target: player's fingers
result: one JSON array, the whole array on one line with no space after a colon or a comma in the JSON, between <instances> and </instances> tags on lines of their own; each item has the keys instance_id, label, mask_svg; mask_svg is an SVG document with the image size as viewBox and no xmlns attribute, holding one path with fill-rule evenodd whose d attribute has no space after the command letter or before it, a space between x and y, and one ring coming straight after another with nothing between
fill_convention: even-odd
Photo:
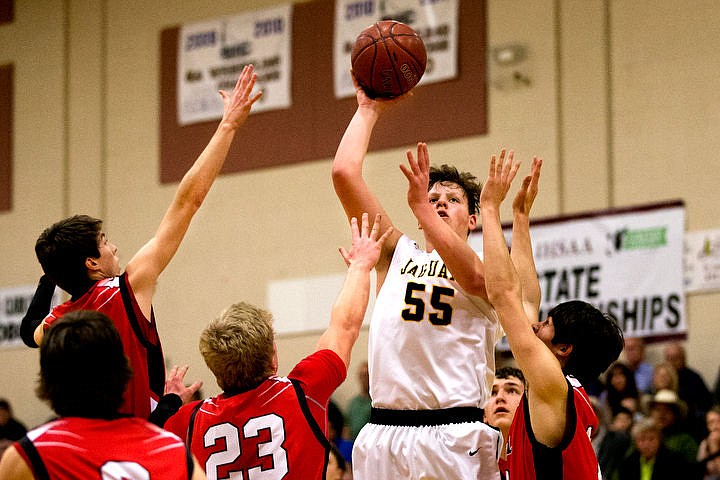
<instances>
[{"instance_id":1,"label":"player's fingers","mask_svg":"<svg viewBox=\"0 0 720 480\"><path fill-rule=\"evenodd\" d=\"M502 148L500 152L497 164L501 169L504 164L506 153L506 149L504 148Z\"/></svg>"},{"instance_id":2,"label":"player's fingers","mask_svg":"<svg viewBox=\"0 0 720 480\"><path fill-rule=\"evenodd\" d=\"M359 231L358 222L356 217L352 217L350 222L351 224L351 230L352 238L353 244L359 236Z\"/></svg>"},{"instance_id":3,"label":"player's fingers","mask_svg":"<svg viewBox=\"0 0 720 480\"><path fill-rule=\"evenodd\" d=\"M489 176L490 178L494 177L495 173L496 165L497 160L495 155L492 155L490 161L489 172Z\"/></svg>"},{"instance_id":4,"label":"player's fingers","mask_svg":"<svg viewBox=\"0 0 720 480\"><path fill-rule=\"evenodd\" d=\"M503 177L507 177L509 174L513 165L514 151L510 150L507 154L507 160L505 157L506 152L504 149L501 153L501 164L500 162L501 173Z\"/></svg>"},{"instance_id":5,"label":"player's fingers","mask_svg":"<svg viewBox=\"0 0 720 480\"><path fill-rule=\"evenodd\" d=\"M391 225L382 235L378 240L378 244L382 245L391 234L394 230L394 229Z\"/></svg>"},{"instance_id":6,"label":"player's fingers","mask_svg":"<svg viewBox=\"0 0 720 480\"><path fill-rule=\"evenodd\" d=\"M410 167L410 169L414 174L417 170L417 162L414 156L413 155L411 150L407 150L406 153L407 160Z\"/></svg>"},{"instance_id":7,"label":"player's fingers","mask_svg":"<svg viewBox=\"0 0 720 480\"><path fill-rule=\"evenodd\" d=\"M249 101L250 106L251 105L255 103L256 101L262 97L263 93L262 91L258 91Z\"/></svg>"},{"instance_id":8,"label":"player's fingers","mask_svg":"<svg viewBox=\"0 0 720 480\"><path fill-rule=\"evenodd\" d=\"M427 171L429 167L429 150L427 144L424 142L420 142L418 145L418 161L422 171Z\"/></svg>"},{"instance_id":9,"label":"player's fingers","mask_svg":"<svg viewBox=\"0 0 720 480\"><path fill-rule=\"evenodd\" d=\"M362 213L362 227L361 236L363 237L367 237L369 233L370 228L369 225L369 217L367 212Z\"/></svg>"}]
</instances>

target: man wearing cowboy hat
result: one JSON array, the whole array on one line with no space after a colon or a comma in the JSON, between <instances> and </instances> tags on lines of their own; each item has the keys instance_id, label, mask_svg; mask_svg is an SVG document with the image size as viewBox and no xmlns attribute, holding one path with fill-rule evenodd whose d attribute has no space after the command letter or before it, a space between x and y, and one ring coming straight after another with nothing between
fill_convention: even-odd
<instances>
[{"instance_id":1,"label":"man wearing cowboy hat","mask_svg":"<svg viewBox=\"0 0 720 480\"><path fill-rule=\"evenodd\" d=\"M679 398L677 393L671 390L659 390L652 398L649 402L648 407L649 415L658 425L662 430L663 434L664 444L667 448L682 454L685 459L693 465L696 461L698 446L692 435L688 432L683 421L687 412L687 407L684 401Z\"/></svg>"}]
</instances>

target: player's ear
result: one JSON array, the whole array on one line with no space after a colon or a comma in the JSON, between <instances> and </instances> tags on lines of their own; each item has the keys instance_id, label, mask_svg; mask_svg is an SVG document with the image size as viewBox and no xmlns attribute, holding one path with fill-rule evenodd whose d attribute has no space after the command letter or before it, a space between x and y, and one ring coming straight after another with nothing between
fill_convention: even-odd
<instances>
[{"instance_id":1,"label":"player's ear","mask_svg":"<svg viewBox=\"0 0 720 480\"><path fill-rule=\"evenodd\" d=\"M560 359L563 364L566 362L573 350L573 345L566 343L560 343L554 345L555 355Z\"/></svg>"},{"instance_id":2,"label":"player's ear","mask_svg":"<svg viewBox=\"0 0 720 480\"><path fill-rule=\"evenodd\" d=\"M85 265L87 269L91 271L95 271L100 269L99 262L98 264L97 259L91 257L87 257L85 261Z\"/></svg>"},{"instance_id":3,"label":"player's ear","mask_svg":"<svg viewBox=\"0 0 720 480\"><path fill-rule=\"evenodd\" d=\"M472 231L476 228L477 224L477 216L476 214L472 214L471 216L470 214L468 225L469 230Z\"/></svg>"}]
</instances>

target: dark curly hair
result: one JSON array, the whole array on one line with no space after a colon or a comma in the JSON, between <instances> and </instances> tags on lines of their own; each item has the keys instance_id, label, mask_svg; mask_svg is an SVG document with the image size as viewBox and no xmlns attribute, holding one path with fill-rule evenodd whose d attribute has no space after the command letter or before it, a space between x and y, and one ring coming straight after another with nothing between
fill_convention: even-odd
<instances>
[{"instance_id":1,"label":"dark curly hair","mask_svg":"<svg viewBox=\"0 0 720 480\"><path fill-rule=\"evenodd\" d=\"M506 366L500 368L496 370L495 375L496 379L507 379L511 377L515 377L520 380L526 388L527 383L523 373L520 369L515 367L510 366Z\"/></svg>"},{"instance_id":2,"label":"dark curly hair","mask_svg":"<svg viewBox=\"0 0 720 480\"><path fill-rule=\"evenodd\" d=\"M468 202L469 215L479 214L479 203L482 186L481 182L477 180L477 177L468 172L459 172L456 167L444 164L439 167L430 167L428 191L432 188L434 184L438 183L442 184L451 183L456 184L465 192Z\"/></svg>"},{"instance_id":3,"label":"dark curly hair","mask_svg":"<svg viewBox=\"0 0 720 480\"><path fill-rule=\"evenodd\" d=\"M560 303L547 313L552 320L556 334L552 340L552 344L571 344L573 348L563 369L565 373L575 376L581 383L586 384L595 380L619 357L624 345L623 333L614 318L602 312L589 303L577 300Z\"/></svg>"}]
</instances>

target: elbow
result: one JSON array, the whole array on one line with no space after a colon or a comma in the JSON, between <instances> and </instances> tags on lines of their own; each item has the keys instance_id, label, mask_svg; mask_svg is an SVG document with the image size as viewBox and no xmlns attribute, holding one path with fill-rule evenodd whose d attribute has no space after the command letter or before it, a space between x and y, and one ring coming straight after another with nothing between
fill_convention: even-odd
<instances>
[{"instance_id":1,"label":"elbow","mask_svg":"<svg viewBox=\"0 0 720 480\"><path fill-rule=\"evenodd\" d=\"M349 165L345 164L341 162L334 162L332 168L332 180L334 185L336 189L341 188L346 185L350 185L357 176L357 171Z\"/></svg>"},{"instance_id":2,"label":"elbow","mask_svg":"<svg viewBox=\"0 0 720 480\"><path fill-rule=\"evenodd\" d=\"M503 305L511 303L515 299L520 299L521 297L520 287L516 282L500 281L490 281L487 285L487 293L488 299L492 305L497 306Z\"/></svg>"},{"instance_id":3,"label":"elbow","mask_svg":"<svg viewBox=\"0 0 720 480\"><path fill-rule=\"evenodd\" d=\"M458 282L464 290L473 295L482 297L487 298L488 296L486 279L485 279L484 275L472 275L461 282L458 279Z\"/></svg>"}]
</instances>

